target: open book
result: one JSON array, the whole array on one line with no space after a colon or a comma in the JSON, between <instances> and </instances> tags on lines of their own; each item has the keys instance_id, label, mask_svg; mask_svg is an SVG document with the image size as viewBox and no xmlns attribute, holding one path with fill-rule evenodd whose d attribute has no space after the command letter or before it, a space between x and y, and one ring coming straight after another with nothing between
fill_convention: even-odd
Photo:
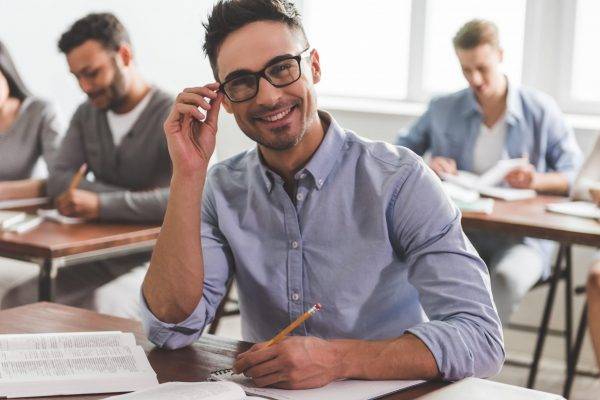
<instances>
[{"instance_id":1,"label":"open book","mask_svg":"<svg viewBox=\"0 0 600 400\"><path fill-rule=\"evenodd\" d=\"M472 192L471 196L479 194L489 197L510 201L532 198L536 196L536 191L527 189L519 189L497 186L502 183L507 174L514 168L528 164L527 159L506 159L500 161L493 167L482 175L478 175L465 171L458 171L457 175L446 174L442 177L445 182L454 185Z\"/></svg>"},{"instance_id":2,"label":"open book","mask_svg":"<svg viewBox=\"0 0 600 400\"><path fill-rule=\"evenodd\" d=\"M77 333L20 334L0 335L0 395L10 398L78 394L126 392L149 387L158 384L155 373L152 369L142 348L136 345L133 333L111 332L81 332Z\"/></svg>"}]
</instances>

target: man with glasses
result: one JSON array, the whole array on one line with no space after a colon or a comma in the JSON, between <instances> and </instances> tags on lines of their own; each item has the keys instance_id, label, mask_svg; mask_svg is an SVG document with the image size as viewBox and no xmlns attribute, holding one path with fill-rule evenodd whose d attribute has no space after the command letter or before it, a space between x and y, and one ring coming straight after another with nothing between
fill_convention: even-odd
<instances>
[{"instance_id":1,"label":"man with glasses","mask_svg":"<svg viewBox=\"0 0 600 400\"><path fill-rule=\"evenodd\" d=\"M210 322L232 276L237 279L243 339L260 343L238 357L233 370L252 378L257 385L284 388L308 388L322 386L336 379L458 379L470 376L491 376L499 371L504 355L501 327L491 297L486 267L461 231L459 212L450 204L436 178L412 152L382 143L372 142L341 128L330 115L317 109L315 85L322 78L318 51L310 48L295 6L287 0L227 0L216 3L206 25L205 48L217 82L181 91L164 126L174 169L167 214L142 289L142 319L150 340L162 348L179 348L194 342ZM233 114L240 129L258 145L206 171L214 146L220 107ZM269 347L264 343L315 303L322 303L322 310L294 331L295 335Z\"/></svg>"}]
</instances>

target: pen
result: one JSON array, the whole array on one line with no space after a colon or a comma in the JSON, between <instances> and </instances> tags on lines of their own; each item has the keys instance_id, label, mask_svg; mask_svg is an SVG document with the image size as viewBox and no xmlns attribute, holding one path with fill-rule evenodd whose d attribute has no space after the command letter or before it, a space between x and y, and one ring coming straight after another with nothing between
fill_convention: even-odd
<instances>
[{"instance_id":1,"label":"pen","mask_svg":"<svg viewBox=\"0 0 600 400\"><path fill-rule=\"evenodd\" d=\"M84 176L87 170L87 164L85 163L81 165L81 166L73 177L69 186L69 190L71 190L76 189L79 184L81 180Z\"/></svg>"}]
</instances>

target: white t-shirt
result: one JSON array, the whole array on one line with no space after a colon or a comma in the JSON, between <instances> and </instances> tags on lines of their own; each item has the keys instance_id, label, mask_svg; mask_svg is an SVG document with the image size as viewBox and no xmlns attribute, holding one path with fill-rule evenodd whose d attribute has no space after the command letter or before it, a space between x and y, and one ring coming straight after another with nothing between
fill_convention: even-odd
<instances>
[{"instance_id":1,"label":"white t-shirt","mask_svg":"<svg viewBox=\"0 0 600 400\"><path fill-rule=\"evenodd\" d=\"M111 110L107 111L107 119L110 130L112 134L115 147L119 146L122 140L131 129L149 102L153 94L153 90L150 90L138 104L130 111L123 114L116 114Z\"/></svg>"},{"instance_id":2,"label":"white t-shirt","mask_svg":"<svg viewBox=\"0 0 600 400\"><path fill-rule=\"evenodd\" d=\"M482 174L498 163L503 157L505 140L507 131L507 126L504 114L490 129L483 123L481 124L480 131L474 150L473 167L473 171L477 174Z\"/></svg>"}]
</instances>

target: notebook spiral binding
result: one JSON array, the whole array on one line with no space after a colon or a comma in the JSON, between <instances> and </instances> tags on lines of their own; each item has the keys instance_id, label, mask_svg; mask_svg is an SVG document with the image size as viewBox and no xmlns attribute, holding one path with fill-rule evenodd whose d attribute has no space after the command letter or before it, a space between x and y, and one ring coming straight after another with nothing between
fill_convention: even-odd
<instances>
[{"instance_id":1,"label":"notebook spiral binding","mask_svg":"<svg viewBox=\"0 0 600 400\"><path fill-rule=\"evenodd\" d=\"M232 369L230 368L225 368L227 369L222 369L211 372L210 377L207 379L210 381L218 381L220 380L227 375L232 373Z\"/></svg>"}]
</instances>

